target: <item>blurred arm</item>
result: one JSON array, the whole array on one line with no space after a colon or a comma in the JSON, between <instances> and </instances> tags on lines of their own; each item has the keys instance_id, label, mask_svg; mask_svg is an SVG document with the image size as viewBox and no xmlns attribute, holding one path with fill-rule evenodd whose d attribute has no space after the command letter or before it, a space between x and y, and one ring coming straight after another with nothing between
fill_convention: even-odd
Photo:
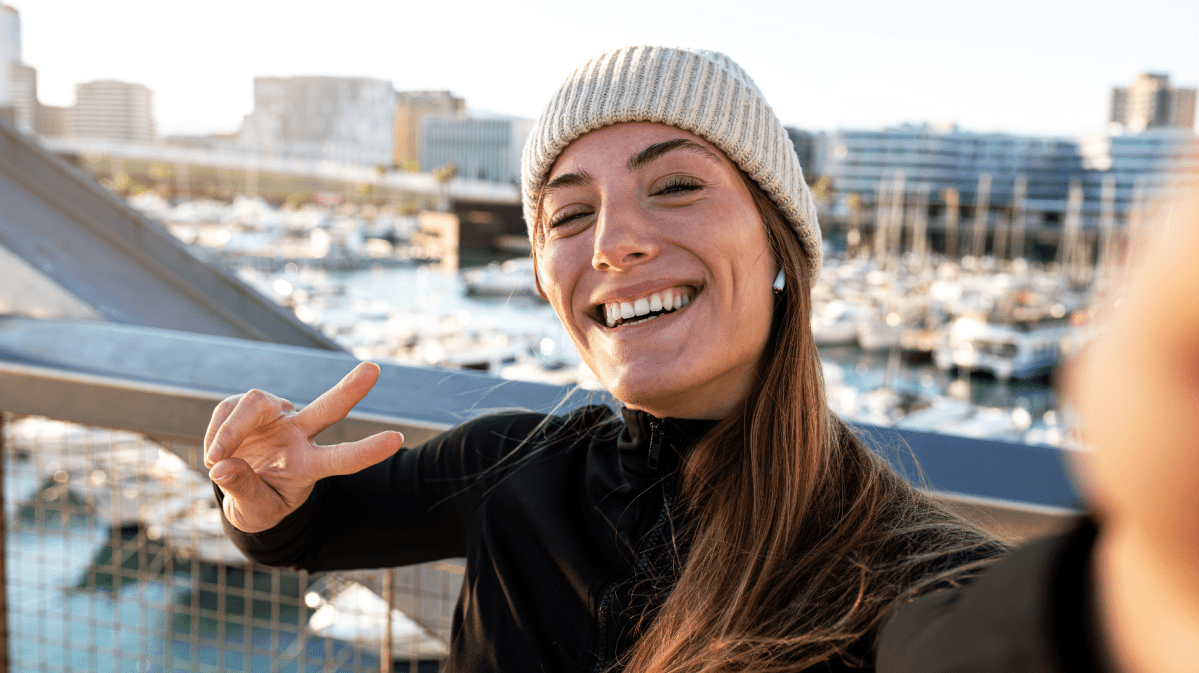
<instances>
[{"instance_id":1,"label":"blurred arm","mask_svg":"<svg viewBox=\"0 0 1199 673\"><path fill-rule=\"evenodd\" d=\"M1080 412L1085 438L1095 451L1080 460L1080 475L1102 524L1093 564L1101 628L1118 667L1126 671L1191 671L1199 660L1199 194L1191 194L1188 200L1175 204L1168 228L1151 239L1117 305L1111 308L1106 331L1088 347L1070 374L1070 396Z\"/></svg>"}]
</instances>

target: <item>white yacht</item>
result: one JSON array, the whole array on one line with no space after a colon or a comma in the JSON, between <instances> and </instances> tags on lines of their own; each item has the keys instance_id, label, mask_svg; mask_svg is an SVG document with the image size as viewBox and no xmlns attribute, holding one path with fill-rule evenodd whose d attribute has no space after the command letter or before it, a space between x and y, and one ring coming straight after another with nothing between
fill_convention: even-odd
<instances>
[{"instance_id":1,"label":"white yacht","mask_svg":"<svg viewBox=\"0 0 1199 673\"><path fill-rule=\"evenodd\" d=\"M493 262L484 267L463 270L462 277L467 294L477 296L502 296L525 295L540 298L535 286L532 259L526 257L513 259L500 263Z\"/></svg>"},{"instance_id":2,"label":"white yacht","mask_svg":"<svg viewBox=\"0 0 1199 673\"><path fill-rule=\"evenodd\" d=\"M993 322L971 316L962 316L953 322L945 338L939 345L933 357L938 369L949 370L955 367L988 372L1000 380L1031 378L1051 372L1060 359L1062 340L1068 337L1072 329L1067 319L1056 319L1029 321Z\"/></svg>"}]
</instances>

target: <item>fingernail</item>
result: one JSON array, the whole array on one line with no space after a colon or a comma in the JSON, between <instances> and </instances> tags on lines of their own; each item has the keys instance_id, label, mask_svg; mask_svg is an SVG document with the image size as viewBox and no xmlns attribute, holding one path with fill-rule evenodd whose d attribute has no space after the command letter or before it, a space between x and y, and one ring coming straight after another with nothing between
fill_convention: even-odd
<instances>
[{"instance_id":1,"label":"fingernail","mask_svg":"<svg viewBox=\"0 0 1199 673\"><path fill-rule=\"evenodd\" d=\"M210 477L214 482L221 483L227 483L233 480L234 474L232 466L223 463L219 463L210 469Z\"/></svg>"},{"instance_id":2,"label":"fingernail","mask_svg":"<svg viewBox=\"0 0 1199 673\"><path fill-rule=\"evenodd\" d=\"M206 455L207 460L214 463L219 462L220 459L221 449L219 445L214 443L209 448Z\"/></svg>"}]
</instances>

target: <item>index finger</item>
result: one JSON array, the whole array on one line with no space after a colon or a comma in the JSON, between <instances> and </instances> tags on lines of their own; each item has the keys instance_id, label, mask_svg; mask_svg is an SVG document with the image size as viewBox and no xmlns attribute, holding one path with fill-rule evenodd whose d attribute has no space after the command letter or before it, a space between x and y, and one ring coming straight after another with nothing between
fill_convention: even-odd
<instances>
[{"instance_id":1,"label":"index finger","mask_svg":"<svg viewBox=\"0 0 1199 673\"><path fill-rule=\"evenodd\" d=\"M379 365L369 362L363 362L358 365L339 382L294 416L293 420L310 438L344 418L354 406L364 398L374 386L380 373Z\"/></svg>"},{"instance_id":2,"label":"index finger","mask_svg":"<svg viewBox=\"0 0 1199 673\"><path fill-rule=\"evenodd\" d=\"M205 455L206 466L212 468L207 454L214 441L216 434L220 428L232 413L241 397L240 395L234 395L223 400L215 407L203 440L203 447Z\"/></svg>"}]
</instances>

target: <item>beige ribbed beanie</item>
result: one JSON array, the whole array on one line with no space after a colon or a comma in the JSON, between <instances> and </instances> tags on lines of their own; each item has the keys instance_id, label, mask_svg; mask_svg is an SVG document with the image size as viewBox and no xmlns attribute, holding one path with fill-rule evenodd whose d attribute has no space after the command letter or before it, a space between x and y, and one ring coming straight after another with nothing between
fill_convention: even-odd
<instances>
[{"instance_id":1,"label":"beige ribbed beanie","mask_svg":"<svg viewBox=\"0 0 1199 673\"><path fill-rule=\"evenodd\" d=\"M524 148L522 160L522 195L524 216L532 241L537 195L558 155L575 139L592 130L616 123L638 121L664 123L689 132L714 144L759 185L790 221L811 263L811 278L817 278L821 264L821 236L815 207L795 151L785 129L749 76L730 57L714 51L643 46L623 48L597 57L579 68L562 84L534 126Z\"/></svg>"}]
</instances>

